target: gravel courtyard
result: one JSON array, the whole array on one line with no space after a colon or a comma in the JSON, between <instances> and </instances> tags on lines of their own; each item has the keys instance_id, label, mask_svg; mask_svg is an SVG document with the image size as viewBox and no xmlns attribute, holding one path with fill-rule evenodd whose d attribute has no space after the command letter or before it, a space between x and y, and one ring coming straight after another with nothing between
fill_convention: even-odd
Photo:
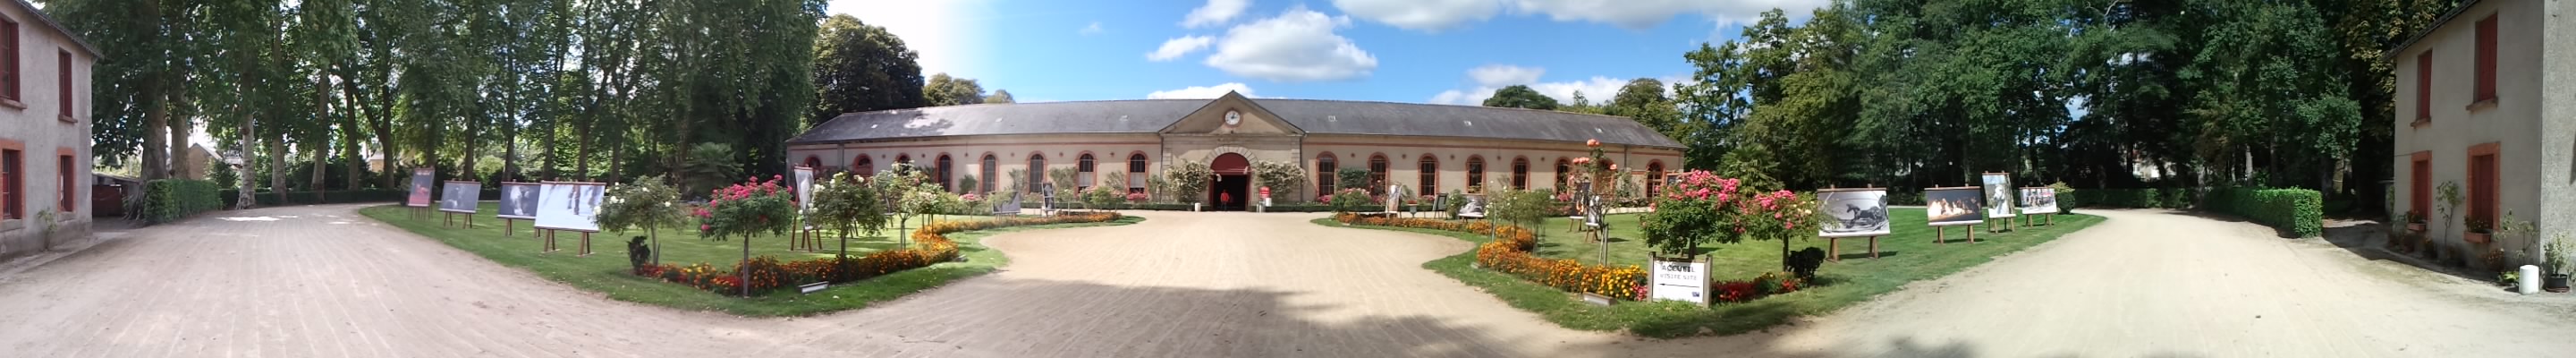
<instances>
[{"instance_id":1,"label":"gravel courtyard","mask_svg":"<svg viewBox=\"0 0 2576 358\"><path fill-rule=\"evenodd\" d=\"M2378 261L2314 240L2278 240L2258 226L2157 211L2087 211L2111 218L2096 227L1951 277L1929 281L1840 312L1755 334L1659 341L1563 329L1418 265L1470 249L1468 243L1437 236L1316 226L1306 221L1318 215L1144 212L1141 224L1016 232L983 241L1012 259L1003 270L871 308L805 318L754 319L623 303L538 278L354 214L358 206L334 205L219 212L176 224L138 229L79 253L0 279L0 347L14 357L225 356L607 356L1225 356L1788 356L2548 356L2571 350L2576 296L2521 297Z\"/></svg>"}]
</instances>

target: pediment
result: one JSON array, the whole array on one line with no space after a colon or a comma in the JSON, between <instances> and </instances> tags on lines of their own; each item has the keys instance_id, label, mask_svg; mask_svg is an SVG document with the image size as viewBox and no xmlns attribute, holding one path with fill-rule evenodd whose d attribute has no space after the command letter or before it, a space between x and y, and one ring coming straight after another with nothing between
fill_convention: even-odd
<instances>
[{"instance_id":1,"label":"pediment","mask_svg":"<svg viewBox=\"0 0 2576 358\"><path fill-rule=\"evenodd\" d=\"M1212 100L1204 106L1161 130L1161 134L1212 135L1292 136L1305 134L1303 130L1281 119L1273 113L1238 93L1230 93ZM1241 118L1231 125L1226 121L1229 114Z\"/></svg>"}]
</instances>

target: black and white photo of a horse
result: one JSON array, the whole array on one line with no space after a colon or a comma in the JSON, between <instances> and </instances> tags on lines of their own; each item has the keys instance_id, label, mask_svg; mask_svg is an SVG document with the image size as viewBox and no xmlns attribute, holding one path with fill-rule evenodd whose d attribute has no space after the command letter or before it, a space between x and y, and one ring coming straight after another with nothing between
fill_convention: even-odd
<instances>
[{"instance_id":1,"label":"black and white photo of a horse","mask_svg":"<svg viewBox=\"0 0 2576 358\"><path fill-rule=\"evenodd\" d=\"M1889 233L1889 223L1884 190L1840 190L1822 192L1818 210L1830 218L1823 218L1819 226L1821 235L1832 236L1857 236L1884 235Z\"/></svg>"}]
</instances>

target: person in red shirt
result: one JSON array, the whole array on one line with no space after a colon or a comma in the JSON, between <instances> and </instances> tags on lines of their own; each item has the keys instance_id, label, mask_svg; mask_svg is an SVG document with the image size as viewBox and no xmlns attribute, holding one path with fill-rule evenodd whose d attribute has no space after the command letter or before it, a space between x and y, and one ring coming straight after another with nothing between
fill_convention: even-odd
<instances>
[{"instance_id":1,"label":"person in red shirt","mask_svg":"<svg viewBox=\"0 0 2576 358\"><path fill-rule=\"evenodd\" d=\"M1231 206L1232 199L1230 193L1222 192L1220 194L1220 204L1226 206Z\"/></svg>"}]
</instances>

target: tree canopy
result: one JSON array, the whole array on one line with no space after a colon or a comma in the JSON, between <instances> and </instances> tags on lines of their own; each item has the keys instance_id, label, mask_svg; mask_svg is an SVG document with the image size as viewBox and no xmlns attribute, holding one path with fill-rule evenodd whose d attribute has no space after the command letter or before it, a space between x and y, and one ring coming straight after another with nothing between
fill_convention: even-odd
<instances>
[{"instance_id":1,"label":"tree canopy","mask_svg":"<svg viewBox=\"0 0 2576 358\"><path fill-rule=\"evenodd\" d=\"M1526 85L1513 85L1496 90L1493 95L1485 100L1482 105L1488 107L1503 107L1548 110L1556 110L1561 105L1555 99L1539 93Z\"/></svg>"}]
</instances>

